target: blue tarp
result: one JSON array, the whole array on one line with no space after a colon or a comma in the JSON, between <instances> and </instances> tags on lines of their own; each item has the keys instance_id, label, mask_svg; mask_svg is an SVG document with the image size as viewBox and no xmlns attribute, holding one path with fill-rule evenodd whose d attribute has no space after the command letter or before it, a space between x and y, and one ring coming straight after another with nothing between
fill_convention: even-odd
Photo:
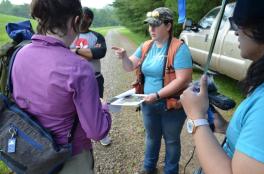
<instances>
[{"instance_id":1,"label":"blue tarp","mask_svg":"<svg viewBox=\"0 0 264 174\"><path fill-rule=\"evenodd\" d=\"M29 20L26 21L14 23L8 23L6 26L6 31L9 37L15 41L19 43L20 42L24 40L30 40L33 34L33 31L32 26Z\"/></svg>"},{"instance_id":2,"label":"blue tarp","mask_svg":"<svg viewBox=\"0 0 264 174\"><path fill-rule=\"evenodd\" d=\"M179 16L178 21L179 24L184 23L184 22L186 18L186 0L178 0L178 12Z\"/></svg>"}]
</instances>

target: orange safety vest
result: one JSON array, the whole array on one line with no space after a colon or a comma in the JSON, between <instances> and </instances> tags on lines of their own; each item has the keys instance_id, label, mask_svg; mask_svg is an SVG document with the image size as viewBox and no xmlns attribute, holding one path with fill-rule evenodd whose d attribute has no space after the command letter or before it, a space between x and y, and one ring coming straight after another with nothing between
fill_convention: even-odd
<instances>
[{"instance_id":1,"label":"orange safety vest","mask_svg":"<svg viewBox=\"0 0 264 174\"><path fill-rule=\"evenodd\" d=\"M167 57L166 65L164 69L165 72L162 74L164 74L163 81L164 86L168 85L168 84L176 78L175 70L173 66L174 58L175 55L178 49L181 45L183 41L173 37L170 44ZM137 80L133 83L133 87L136 89L136 93L139 94L143 94L144 92L144 76L141 70L141 66L149 50L153 43L153 40L148 40L143 43L142 50L142 55L138 64L136 71ZM184 89L173 95L178 97L179 98L171 97L166 98L166 103L167 109L178 109L182 107L181 102L180 104L179 97L181 93L182 93Z\"/></svg>"}]
</instances>

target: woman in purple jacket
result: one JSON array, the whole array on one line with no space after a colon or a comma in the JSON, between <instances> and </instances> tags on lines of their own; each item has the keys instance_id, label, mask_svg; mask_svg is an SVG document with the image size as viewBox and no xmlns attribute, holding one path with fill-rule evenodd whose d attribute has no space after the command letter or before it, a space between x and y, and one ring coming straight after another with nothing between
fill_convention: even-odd
<instances>
[{"instance_id":1,"label":"woman in purple jacket","mask_svg":"<svg viewBox=\"0 0 264 174\"><path fill-rule=\"evenodd\" d=\"M12 79L14 87L13 95L14 99L18 106L36 117L37 120L47 129L51 131L57 143L62 145L67 143L68 139L67 135L73 124L75 116L78 115L79 123L73 136L73 157L65 163L61 173L88 174L93 173L93 160L91 139L99 140L106 136L111 126L111 118L106 104L101 104L98 91L97 82L95 78L93 69L86 60L71 52L68 48L78 33L78 28L82 13L81 4L79 0L69 0L65 1L59 0L33 0L31 4L31 16L38 21L37 32L32 38L32 43L22 48L17 55L13 66L12 75Z\"/></svg>"}]
</instances>

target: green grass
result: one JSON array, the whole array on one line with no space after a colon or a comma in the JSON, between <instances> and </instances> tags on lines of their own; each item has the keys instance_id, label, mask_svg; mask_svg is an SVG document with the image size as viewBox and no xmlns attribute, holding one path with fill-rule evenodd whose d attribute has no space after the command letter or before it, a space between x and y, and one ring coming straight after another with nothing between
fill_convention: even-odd
<instances>
[{"instance_id":1,"label":"green grass","mask_svg":"<svg viewBox=\"0 0 264 174\"><path fill-rule=\"evenodd\" d=\"M224 117L230 119L230 118L239 104L244 98L244 97L241 92L238 85L238 81L232 79L223 75L222 75L219 74L214 76L214 80L216 85L217 85L218 91L219 92L232 99L236 102L236 107L232 109L227 111L224 113ZM200 76L201 78L203 72L201 70L195 69L194 68L193 75L193 79L196 80L200 79Z\"/></svg>"},{"instance_id":2,"label":"green grass","mask_svg":"<svg viewBox=\"0 0 264 174\"><path fill-rule=\"evenodd\" d=\"M147 36L140 34L135 33L124 27L122 27L117 30L122 34L126 36L137 45L139 45L146 40L150 39L149 38L149 36Z\"/></svg>"},{"instance_id":3,"label":"green grass","mask_svg":"<svg viewBox=\"0 0 264 174\"><path fill-rule=\"evenodd\" d=\"M11 40L6 33L5 28L6 24L10 22L16 22L21 21L28 20L28 19L20 17L13 16L2 14L0 14L0 45L2 45L7 42ZM119 28L121 27L111 26L109 27L104 27L92 28L92 30L94 30L100 33L104 36L107 34L108 30L115 28ZM37 24L37 22L31 19L31 23L32 23L34 29L36 28Z\"/></svg>"},{"instance_id":4,"label":"green grass","mask_svg":"<svg viewBox=\"0 0 264 174\"><path fill-rule=\"evenodd\" d=\"M238 85L238 81L232 79L223 75L215 75L214 78L215 83L217 86L220 93L225 95L233 99L237 104L235 108L230 110L226 112L224 112L226 118L230 118L238 105L243 99L244 98L239 89L237 83ZM119 31L120 33L126 36L137 45L138 45L149 38L142 35L138 34L132 32L126 28L122 27L124 28L120 28ZM195 80L200 79L201 76L203 72L201 71L202 70L194 69L193 74L193 79Z\"/></svg>"},{"instance_id":5,"label":"green grass","mask_svg":"<svg viewBox=\"0 0 264 174\"><path fill-rule=\"evenodd\" d=\"M0 162L0 174L9 174L10 172L3 162L1 160Z\"/></svg>"},{"instance_id":6,"label":"green grass","mask_svg":"<svg viewBox=\"0 0 264 174\"><path fill-rule=\"evenodd\" d=\"M0 45L2 45L6 42L11 41L11 40L6 33L5 28L6 24L10 22L17 22L21 21L28 20L28 19L20 17L12 16L8 15L0 14ZM31 22L33 26L33 28L36 28L36 21L35 21L31 19Z\"/></svg>"}]
</instances>

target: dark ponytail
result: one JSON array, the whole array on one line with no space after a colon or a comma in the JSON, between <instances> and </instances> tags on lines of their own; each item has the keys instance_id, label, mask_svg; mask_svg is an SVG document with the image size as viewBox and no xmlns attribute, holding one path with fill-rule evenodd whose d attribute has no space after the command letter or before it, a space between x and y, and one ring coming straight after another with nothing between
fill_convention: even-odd
<instances>
[{"instance_id":1,"label":"dark ponytail","mask_svg":"<svg viewBox=\"0 0 264 174\"><path fill-rule=\"evenodd\" d=\"M241 80L241 85L243 90L245 94L249 94L255 90L258 86L264 82L264 54L261 58L255 62L252 63L248 70L246 78L242 81Z\"/></svg>"}]
</instances>

